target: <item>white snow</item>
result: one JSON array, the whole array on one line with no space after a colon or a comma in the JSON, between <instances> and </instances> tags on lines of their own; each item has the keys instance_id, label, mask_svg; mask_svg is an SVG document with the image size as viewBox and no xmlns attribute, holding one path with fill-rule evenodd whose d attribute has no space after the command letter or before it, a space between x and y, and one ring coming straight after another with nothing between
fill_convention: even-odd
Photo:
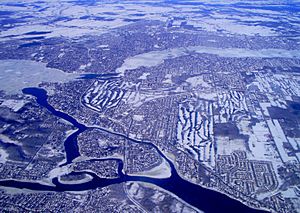
<instances>
[{"instance_id":1,"label":"white snow","mask_svg":"<svg viewBox=\"0 0 300 213\"><path fill-rule=\"evenodd\" d=\"M16 112L22 108L27 102L27 101L22 99L18 100L14 99L7 99L3 101L1 105L0 103L0 106L4 107L3 106L7 107L11 109L15 112Z\"/></svg>"},{"instance_id":2,"label":"white snow","mask_svg":"<svg viewBox=\"0 0 300 213\"><path fill-rule=\"evenodd\" d=\"M144 119L144 115L133 115L133 120L138 121L142 121Z\"/></svg>"},{"instance_id":3,"label":"white snow","mask_svg":"<svg viewBox=\"0 0 300 213\"><path fill-rule=\"evenodd\" d=\"M6 143L13 144L20 146L23 144L18 141L13 140L11 139L7 136L3 134L0 134L0 140L4 142L2 143Z\"/></svg>"},{"instance_id":4,"label":"white snow","mask_svg":"<svg viewBox=\"0 0 300 213\"><path fill-rule=\"evenodd\" d=\"M164 158L163 161L159 166L155 167L150 170L142 172L133 173L127 174L130 176L142 176L154 178L160 179L169 178L171 175L171 169L169 164Z\"/></svg>"},{"instance_id":5,"label":"white snow","mask_svg":"<svg viewBox=\"0 0 300 213\"><path fill-rule=\"evenodd\" d=\"M215 54L221 57L228 57L241 58L245 57L264 58L272 58L276 57L285 58L300 58L300 52L297 50L272 49L266 49L254 50L238 48L220 48L200 46L188 46L190 47L168 49L160 51L152 51L127 58L121 66L115 70L123 76L126 70L131 70L136 69L143 66L148 67L156 66L164 62L165 58L166 59L174 58L190 54L191 50L192 51L199 53Z\"/></svg>"},{"instance_id":6,"label":"white snow","mask_svg":"<svg viewBox=\"0 0 300 213\"><path fill-rule=\"evenodd\" d=\"M61 83L76 79L75 78L80 75L74 74L66 73L60 70L46 67L46 64L39 62L30 61L26 60L2 60L0 64L0 90L3 90L9 94L21 93L21 90L26 87L36 87L42 82L61 82Z\"/></svg>"},{"instance_id":7,"label":"white snow","mask_svg":"<svg viewBox=\"0 0 300 213\"><path fill-rule=\"evenodd\" d=\"M66 180L61 180L61 178L59 175L58 179L60 183L65 184L79 184L86 183L92 180L93 178L92 176L88 174L83 174L86 176L82 179L78 180L72 180L64 181Z\"/></svg>"},{"instance_id":8,"label":"white snow","mask_svg":"<svg viewBox=\"0 0 300 213\"><path fill-rule=\"evenodd\" d=\"M0 163L4 163L2 164L6 163L7 159L9 155L4 149L0 148Z\"/></svg>"},{"instance_id":9,"label":"white snow","mask_svg":"<svg viewBox=\"0 0 300 213\"><path fill-rule=\"evenodd\" d=\"M195 77L191 77L186 80L186 82L190 83L192 87L199 87L197 86L206 87L211 87L208 83L203 80L203 76L193 76Z\"/></svg>"},{"instance_id":10,"label":"white snow","mask_svg":"<svg viewBox=\"0 0 300 213\"><path fill-rule=\"evenodd\" d=\"M138 79L142 80L146 80L147 78L148 75L149 77L150 73L143 73Z\"/></svg>"},{"instance_id":11,"label":"white snow","mask_svg":"<svg viewBox=\"0 0 300 213\"><path fill-rule=\"evenodd\" d=\"M284 148L283 142L284 143L288 143L288 142L278 121L278 120L273 119L275 120L267 120L267 123L269 128L272 135L278 151L283 162L286 163L286 162L296 160L294 157L289 156Z\"/></svg>"},{"instance_id":12,"label":"white snow","mask_svg":"<svg viewBox=\"0 0 300 213\"><path fill-rule=\"evenodd\" d=\"M165 80L161 81L163 82L161 83L172 84L172 74L166 74L165 76Z\"/></svg>"}]
</instances>

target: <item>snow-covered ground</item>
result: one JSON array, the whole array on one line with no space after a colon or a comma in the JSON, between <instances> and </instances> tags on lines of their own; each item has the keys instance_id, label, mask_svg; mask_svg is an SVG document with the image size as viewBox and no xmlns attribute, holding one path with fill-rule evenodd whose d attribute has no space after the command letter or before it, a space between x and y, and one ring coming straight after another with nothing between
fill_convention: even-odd
<instances>
[{"instance_id":1,"label":"snow-covered ground","mask_svg":"<svg viewBox=\"0 0 300 213\"><path fill-rule=\"evenodd\" d=\"M203 162L209 163L210 165L214 165L214 156L213 137L212 139L213 131L213 112L212 103L204 100L200 100L197 105L193 105L189 103L181 104L179 106L179 119L177 125L177 142L180 147L187 149L192 153L194 153L194 158Z\"/></svg>"},{"instance_id":2,"label":"snow-covered ground","mask_svg":"<svg viewBox=\"0 0 300 213\"><path fill-rule=\"evenodd\" d=\"M163 159L161 164L149 170L141 172L135 173L131 173L127 175L132 176L143 176L148 177L161 179L170 177L171 175L171 169L169 163L164 159Z\"/></svg>"},{"instance_id":3,"label":"snow-covered ground","mask_svg":"<svg viewBox=\"0 0 300 213\"><path fill-rule=\"evenodd\" d=\"M147 67L151 67L156 66L163 63L167 59L188 55L192 52L200 53L213 54L217 55L221 57L227 57L242 58L246 57L261 58L273 58L277 57L284 58L300 58L300 52L297 50L272 49L267 49L253 50L242 48L220 48L200 46L190 46L186 47L176 48L171 49L152 51L127 58L124 62L121 67L115 70L123 76L126 70L131 70L136 69L142 66Z\"/></svg>"},{"instance_id":4,"label":"snow-covered ground","mask_svg":"<svg viewBox=\"0 0 300 213\"><path fill-rule=\"evenodd\" d=\"M53 0L39 3L39 6L43 9L36 13L36 8L29 4L30 1L19 0L13 2L25 3L25 7L19 7L12 5L5 5L6 0L2 0L0 7L1 11L18 11L18 13L11 15L14 18L21 18L29 13L34 16L26 19L31 22L31 27L25 23L12 24L8 23L4 26L12 27L0 33L0 40L8 40L10 35L19 38L25 38L31 35L24 35L34 29L37 31L50 31L45 36L49 38L58 36L75 37L85 35L104 33L117 27L124 26L129 24L136 20L152 20L167 21L169 17L176 17L179 13L184 20L173 20L172 27L178 27L184 22L196 28L212 32L221 31L230 34L249 35L272 36L277 36L292 28L299 28L300 16L296 15L291 16L286 10L272 10L263 7L257 8L257 2L251 1L246 2L251 8L243 7L234 7L233 1L206 1L196 2L196 5L188 3L184 4L159 4L159 2L152 4L147 1L141 1L137 4L131 1L113 2L100 1L95 4L89 6L74 4L74 1L63 1ZM67 18L64 20L58 20L50 24L45 24L54 17L58 16ZM279 20L289 23L285 26L268 23L278 23ZM276 2L276 7L285 6L284 2ZM267 4L274 5L274 1L267 1L267 3L262 3L261 7ZM254 5L257 9L253 9ZM218 6L218 10L214 9Z\"/></svg>"},{"instance_id":5,"label":"snow-covered ground","mask_svg":"<svg viewBox=\"0 0 300 213\"><path fill-rule=\"evenodd\" d=\"M40 62L36 62L27 60L1 60L0 67L0 90L2 90L9 94L21 93L22 89L26 87L37 87L40 83L45 82L58 82L62 83L67 82L73 80L80 75L76 74L72 74L66 73L60 70L46 67L46 64ZM16 111L22 104L21 103L17 103L21 105L15 105L14 106ZM3 104L7 105L12 102L10 101Z\"/></svg>"},{"instance_id":6,"label":"snow-covered ground","mask_svg":"<svg viewBox=\"0 0 300 213\"><path fill-rule=\"evenodd\" d=\"M27 102L27 101L22 99L18 100L14 99L5 99L0 105L0 107L7 107L11 109L15 112L19 111Z\"/></svg>"},{"instance_id":7,"label":"snow-covered ground","mask_svg":"<svg viewBox=\"0 0 300 213\"><path fill-rule=\"evenodd\" d=\"M71 180L65 181L67 180L62 180L60 176L59 177L58 179L60 183L65 184L80 184L88 182L92 180L93 178L92 176L88 174L84 174L84 178L79 180Z\"/></svg>"}]
</instances>

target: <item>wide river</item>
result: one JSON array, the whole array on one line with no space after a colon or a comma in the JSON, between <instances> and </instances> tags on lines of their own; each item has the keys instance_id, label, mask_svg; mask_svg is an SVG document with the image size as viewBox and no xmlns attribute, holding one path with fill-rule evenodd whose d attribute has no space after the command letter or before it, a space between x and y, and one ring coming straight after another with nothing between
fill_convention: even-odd
<instances>
[{"instance_id":1,"label":"wide river","mask_svg":"<svg viewBox=\"0 0 300 213\"><path fill-rule=\"evenodd\" d=\"M114 179L109 179L101 178L91 173L85 172L88 174L94 176L92 180L88 182L79 184L64 184L59 182L55 177L52 181L56 186L43 185L38 183L10 180L0 181L0 185L17 188L23 188L40 191L80 191L94 189L128 181L140 181L154 184L176 195L183 200L193 206L205 212L241 212L245 213L252 212L264 212L264 211L253 209L236 200L229 197L219 192L204 188L198 185L189 182L181 178L178 174L172 162L167 158L164 155L156 146L151 143L137 141L121 134L110 132L109 133L118 135L132 141L132 142L149 144L155 148L166 161L170 164L171 170L171 177L163 179L159 179L146 177L133 176L129 176L122 173L123 166L123 162L119 159L119 167L118 169L119 177ZM28 94L36 97L37 103L47 109L54 115L72 123L78 130L69 136L64 143L67 156L67 160L66 164L71 163L73 159L79 156L80 154L78 150L77 139L78 135L88 129L88 127L80 123L68 114L55 110L47 101L48 97L46 91L40 88L27 88L23 89L23 94ZM109 132L104 129L101 130Z\"/></svg>"}]
</instances>

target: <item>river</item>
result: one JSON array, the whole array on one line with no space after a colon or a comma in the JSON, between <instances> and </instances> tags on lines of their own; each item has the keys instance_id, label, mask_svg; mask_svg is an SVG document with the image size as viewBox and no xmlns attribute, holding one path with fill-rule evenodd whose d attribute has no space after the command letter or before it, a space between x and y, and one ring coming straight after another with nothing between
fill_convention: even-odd
<instances>
[{"instance_id":1,"label":"river","mask_svg":"<svg viewBox=\"0 0 300 213\"><path fill-rule=\"evenodd\" d=\"M193 206L205 212L241 212L245 213L252 212L265 212L265 211L253 209L236 200L216 191L204 188L183 179L179 176L172 162L167 158L164 155L154 144L146 142L133 140L124 135L107 131L109 130L101 129L104 131L123 137L136 143L144 143L149 144L154 147L165 160L170 164L171 170L171 177L163 179L158 179L147 177L133 176L129 176L123 173L122 174L123 162L119 159L118 178L110 179L100 178L93 173L85 172L80 172L80 174L85 173L94 176L92 180L88 182L79 184L64 184L59 182L57 177L52 180L55 186L44 185L37 183L18 181L12 180L0 181L0 185L18 188L23 188L41 191L80 191L98 188L128 181L140 181L154 184L176 195L183 200ZM74 125L78 130L71 134L64 142L67 158L66 164L71 163L76 157L80 156L77 143L77 136L89 128L79 122L68 114L55 110L47 101L48 98L47 93L44 89L38 88L25 88L22 93L35 96L38 104L44 107L52 113L53 115L68 121Z\"/></svg>"}]
</instances>

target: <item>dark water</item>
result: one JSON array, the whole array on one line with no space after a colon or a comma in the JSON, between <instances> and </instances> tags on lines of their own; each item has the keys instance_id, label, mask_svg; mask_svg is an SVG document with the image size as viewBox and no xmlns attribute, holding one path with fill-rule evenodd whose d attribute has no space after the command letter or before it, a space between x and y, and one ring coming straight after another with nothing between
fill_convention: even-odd
<instances>
[{"instance_id":1,"label":"dark water","mask_svg":"<svg viewBox=\"0 0 300 213\"><path fill-rule=\"evenodd\" d=\"M0 16L8 16L13 14L16 12L10 11L0 11Z\"/></svg>"},{"instance_id":2,"label":"dark water","mask_svg":"<svg viewBox=\"0 0 300 213\"><path fill-rule=\"evenodd\" d=\"M29 94L34 96L37 97L37 103L42 106L46 108L48 110L54 115L72 123L74 127L78 128L78 130L69 136L64 143L65 148L67 156L67 164L77 157L80 156L78 149L77 140L77 136L88 128L85 125L78 123L77 120L70 116L62 112L55 110L52 106L48 104L47 99L48 97L46 91L42 89L36 88L26 88L21 91L25 94Z\"/></svg>"},{"instance_id":3,"label":"dark water","mask_svg":"<svg viewBox=\"0 0 300 213\"><path fill-rule=\"evenodd\" d=\"M123 19L123 21L128 22L137 22L142 20L144 19L134 19L127 18Z\"/></svg>"},{"instance_id":4,"label":"dark water","mask_svg":"<svg viewBox=\"0 0 300 213\"><path fill-rule=\"evenodd\" d=\"M47 38L44 36L35 36L33 37L28 37L22 38L19 40L41 40Z\"/></svg>"},{"instance_id":5,"label":"dark water","mask_svg":"<svg viewBox=\"0 0 300 213\"><path fill-rule=\"evenodd\" d=\"M33 31L29 32L24 34L25 35L43 35L51 33L51 31Z\"/></svg>"},{"instance_id":6,"label":"dark water","mask_svg":"<svg viewBox=\"0 0 300 213\"><path fill-rule=\"evenodd\" d=\"M263 212L265 211L256 210L248 207L243 204L220 193L212 190L207 189L191 183L185 180L180 177L171 161L169 161L157 147L151 143L143 142L134 140L124 135L111 132L110 133L126 138L135 143L144 143L153 146L159 153L170 165L172 174L170 178L162 179L158 179L146 177L129 176L122 173L123 166L123 162L118 159L119 167L118 169L119 177L114 179L108 179L100 178L93 173L83 172L77 174L81 174L85 173L93 176L93 180L89 182L80 184L67 184L59 183L58 179L54 178L52 181L57 186L48 186L36 183L13 181L14 180L6 181L0 181L0 185L18 188L24 188L42 191L48 190L49 191L79 191L98 188L128 181L140 181L154 184L168 191L173 193L188 203L206 212L246 212L244 213L253 212ZM82 124L78 123L74 118L62 112L55 110L47 101L47 94L45 90L38 88L25 88L22 93L33 95L37 98L37 103L49 110L54 115L64 119L72 123L78 130L67 138L65 142L65 148L67 155L67 163L69 163L79 155L77 143L77 136L88 128ZM108 130L102 129L103 131L110 132Z\"/></svg>"},{"instance_id":7,"label":"dark water","mask_svg":"<svg viewBox=\"0 0 300 213\"><path fill-rule=\"evenodd\" d=\"M7 6L20 7L26 7L26 4L24 3L15 3L9 2L11 3L5 3L3 4Z\"/></svg>"},{"instance_id":8,"label":"dark water","mask_svg":"<svg viewBox=\"0 0 300 213\"><path fill-rule=\"evenodd\" d=\"M42 44L41 42L30 42L32 43L28 43L20 45L20 48L25 47L27 47L38 46Z\"/></svg>"},{"instance_id":9,"label":"dark water","mask_svg":"<svg viewBox=\"0 0 300 213\"><path fill-rule=\"evenodd\" d=\"M106 73L102 74L84 74L80 75L81 76L77 78L79 79L90 79L105 80L111 80L119 78L119 74L117 73Z\"/></svg>"}]
</instances>

